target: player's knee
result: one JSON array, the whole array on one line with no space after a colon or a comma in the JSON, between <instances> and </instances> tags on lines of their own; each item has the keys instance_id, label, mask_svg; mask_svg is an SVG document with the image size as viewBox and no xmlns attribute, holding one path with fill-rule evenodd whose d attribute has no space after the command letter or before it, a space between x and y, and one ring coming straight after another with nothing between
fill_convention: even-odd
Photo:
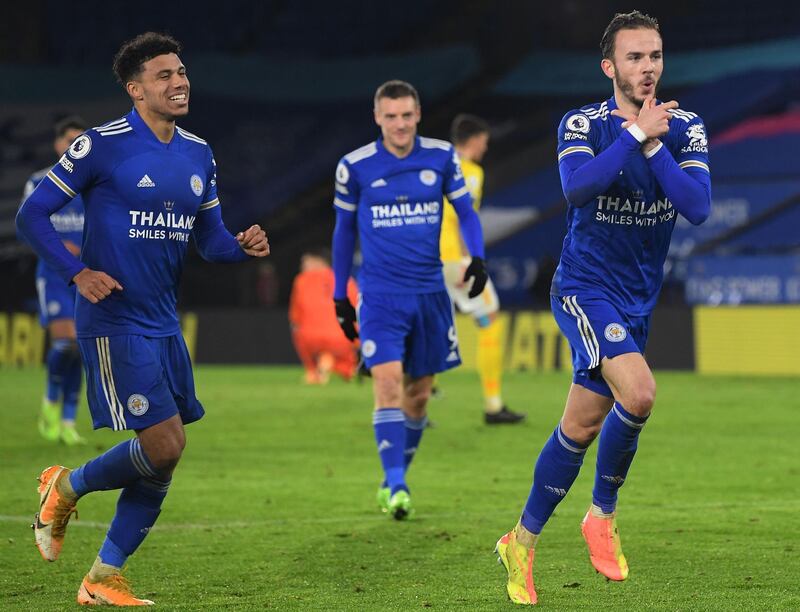
<instances>
[{"instance_id":1,"label":"player's knee","mask_svg":"<svg viewBox=\"0 0 800 612\"><path fill-rule=\"evenodd\" d=\"M430 386L408 385L405 390L406 405L415 413L414 417L419 418L425 414L427 404L432 395L432 389Z\"/></svg>"},{"instance_id":2,"label":"player's knee","mask_svg":"<svg viewBox=\"0 0 800 612\"><path fill-rule=\"evenodd\" d=\"M602 427L603 420L595 422L585 422L575 423L564 419L561 424L561 428L564 434L571 440L581 446L589 446L599 434Z\"/></svg>"},{"instance_id":3,"label":"player's knee","mask_svg":"<svg viewBox=\"0 0 800 612\"><path fill-rule=\"evenodd\" d=\"M182 429L179 429L161 438L155 448L148 449L148 457L156 470L161 473L168 474L172 472L179 462L186 444L186 440L185 435Z\"/></svg>"},{"instance_id":4,"label":"player's knee","mask_svg":"<svg viewBox=\"0 0 800 612\"><path fill-rule=\"evenodd\" d=\"M402 380L400 377L388 376L381 376L378 378L374 379L374 386L376 399L380 407L394 407L399 406L402 399Z\"/></svg>"},{"instance_id":5,"label":"player's knee","mask_svg":"<svg viewBox=\"0 0 800 612\"><path fill-rule=\"evenodd\" d=\"M179 462L185 445L185 441L173 440L169 440L164 442L154 454L155 456L150 458L154 468L159 472L168 474L172 472Z\"/></svg>"},{"instance_id":6,"label":"player's knee","mask_svg":"<svg viewBox=\"0 0 800 612\"><path fill-rule=\"evenodd\" d=\"M656 388L655 381L652 379L636 386L628 395L625 399L623 406L627 411L636 416L643 417L647 417L651 412L655 402Z\"/></svg>"}]
</instances>

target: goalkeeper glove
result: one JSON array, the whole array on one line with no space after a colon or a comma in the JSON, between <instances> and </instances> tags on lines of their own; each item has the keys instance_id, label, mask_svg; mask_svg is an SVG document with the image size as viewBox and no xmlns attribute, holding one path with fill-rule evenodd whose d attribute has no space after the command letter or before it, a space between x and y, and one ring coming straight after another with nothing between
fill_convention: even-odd
<instances>
[{"instance_id":1,"label":"goalkeeper glove","mask_svg":"<svg viewBox=\"0 0 800 612\"><path fill-rule=\"evenodd\" d=\"M488 275L486 268L485 262L481 257L473 256L471 262L467 268L462 281L466 284L471 278L474 279L472 286L468 294L468 298L474 298L482 293L488 280Z\"/></svg>"},{"instance_id":2,"label":"goalkeeper glove","mask_svg":"<svg viewBox=\"0 0 800 612\"><path fill-rule=\"evenodd\" d=\"M356 316L355 310L348 298L342 298L340 299L334 299L335 309L338 322L348 340L352 341L359 337L355 328Z\"/></svg>"}]
</instances>

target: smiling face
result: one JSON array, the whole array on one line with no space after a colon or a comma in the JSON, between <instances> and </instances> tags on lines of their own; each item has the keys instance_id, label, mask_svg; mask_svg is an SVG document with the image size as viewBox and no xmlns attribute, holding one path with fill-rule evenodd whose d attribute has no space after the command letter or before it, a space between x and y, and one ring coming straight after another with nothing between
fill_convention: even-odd
<instances>
[{"instance_id":1,"label":"smiling face","mask_svg":"<svg viewBox=\"0 0 800 612\"><path fill-rule=\"evenodd\" d=\"M615 97L620 108L635 106L638 111L647 96L655 96L663 70L663 54L661 37L657 30L647 28L637 28L633 29L620 29L615 36L613 58L602 59L601 66L606 76L613 79Z\"/></svg>"},{"instance_id":2,"label":"smiling face","mask_svg":"<svg viewBox=\"0 0 800 612\"><path fill-rule=\"evenodd\" d=\"M185 67L176 54L170 53L157 56L143 63L141 71L126 84L126 89L133 99L135 104L148 114L156 115L166 120L173 121L177 118L188 114L188 109L190 86Z\"/></svg>"},{"instance_id":3,"label":"smiling face","mask_svg":"<svg viewBox=\"0 0 800 612\"><path fill-rule=\"evenodd\" d=\"M374 110L375 122L381 127L384 145L388 150L397 156L404 156L411 152L417 131L417 125L421 118L421 110L415 99L411 95L397 98L382 97L378 99Z\"/></svg>"}]
</instances>

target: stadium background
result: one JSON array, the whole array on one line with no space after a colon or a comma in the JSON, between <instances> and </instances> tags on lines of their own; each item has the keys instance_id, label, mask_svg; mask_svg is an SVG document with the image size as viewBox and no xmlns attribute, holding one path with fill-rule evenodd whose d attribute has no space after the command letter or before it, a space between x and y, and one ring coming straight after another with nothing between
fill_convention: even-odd
<instances>
[{"instance_id":1,"label":"stadium background","mask_svg":"<svg viewBox=\"0 0 800 612\"><path fill-rule=\"evenodd\" d=\"M61 2L42 0L7 6L0 30L0 363L13 367L41 363L46 340L35 319L34 255L15 238L13 220L26 177L53 160L50 130L54 119L76 112L93 125L124 114L131 104L113 79L109 63L121 41L148 29L168 31L182 41L193 92L190 115L181 125L210 141L218 161L223 216L232 231L257 221L267 228L273 252L268 261L229 267L205 263L191 246L180 295L185 334L197 363L296 363L285 313L289 290L303 249L329 244L333 223L333 171L338 157L377 136L371 115L371 97L377 85L390 78L407 79L419 88L423 103L422 134L446 139L452 116L470 111L490 120L493 140L485 164L487 179L482 217L487 237L489 265L507 315L507 368L549 371L565 365L563 344L547 309L547 291L564 232L565 208L555 163L555 128L565 110L610 96L610 85L598 70L600 34L613 13L638 8L659 17L665 42L665 73L660 97L675 99L704 118L709 129L713 183L713 214L698 229L680 220L676 228L661 301L655 315L648 357L654 367L708 372L800 374L794 350L800 339L800 11L790 2L722 2L684 3L424 1L407 0L389 12L379 2L229 1L212 9L189 2L155 3ZM460 325L467 368L471 361L472 326Z\"/></svg>"}]
</instances>

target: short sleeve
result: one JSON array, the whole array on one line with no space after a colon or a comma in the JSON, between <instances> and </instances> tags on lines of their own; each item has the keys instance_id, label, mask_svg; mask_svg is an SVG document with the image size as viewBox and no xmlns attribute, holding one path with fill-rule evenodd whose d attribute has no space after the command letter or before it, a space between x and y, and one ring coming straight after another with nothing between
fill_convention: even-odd
<instances>
[{"instance_id":1,"label":"short sleeve","mask_svg":"<svg viewBox=\"0 0 800 612\"><path fill-rule=\"evenodd\" d=\"M595 151L593 145L592 123L588 116L579 110L573 110L566 114L560 122L558 130L558 143L557 150L559 162L568 156L578 155L595 157Z\"/></svg>"},{"instance_id":2,"label":"short sleeve","mask_svg":"<svg viewBox=\"0 0 800 612\"><path fill-rule=\"evenodd\" d=\"M336 168L335 177L335 187L334 206L343 210L352 212L356 210L360 193L360 189L352 168L344 158L339 161Z\"/></svg>"}]
</instances>

